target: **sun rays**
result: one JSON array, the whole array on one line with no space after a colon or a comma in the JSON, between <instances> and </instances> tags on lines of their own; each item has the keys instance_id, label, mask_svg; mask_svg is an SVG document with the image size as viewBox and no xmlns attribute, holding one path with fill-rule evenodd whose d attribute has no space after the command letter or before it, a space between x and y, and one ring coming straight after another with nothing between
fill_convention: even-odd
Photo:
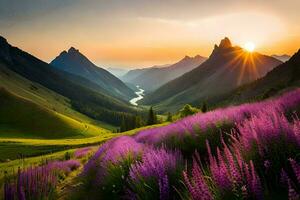
<instances>
[{"instance_id":1,"label":"sun rays","mask_svg":"<svg viewBox=\"0 0 300 200\"><path fill-rule=\"evenodd\" d=\"M237 81L236 83L237 87L245 82L245 80L254 78L255 79L259 78L259 71L258 66L257 64L261 62L257 54L252 51L249 51L242 48L235 48L232 52L233 55L229 55L234 57L231 61L227 63L227 69L233 71L237 71L238 75Z\"/></svg>"}]
</instances>

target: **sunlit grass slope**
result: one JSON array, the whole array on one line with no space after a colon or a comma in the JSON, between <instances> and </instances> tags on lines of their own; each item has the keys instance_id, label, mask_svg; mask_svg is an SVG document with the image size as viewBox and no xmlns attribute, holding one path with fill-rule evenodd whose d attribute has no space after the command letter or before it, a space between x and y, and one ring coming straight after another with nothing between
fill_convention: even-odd
<instances>
[{"instance_id":1,"label":"sunlit grass slope","mask_svg":"<svg viewBox=\"0 0 300 200\"><path fill-rule=\"evenodd\" d=\"M99 121L94 120L72 109L69 99L37 83L31 81L21 76L7 68L6 66L0 63L0 87L4 88L12 93L17 94L22 97L28 99L33 102L39 105L74 119L78 121L99 126L111 130L115 129L115 127Z\"/></svg>"},{"instance_id":2,"label":"sunlit grass slope","mask_svg":"<svg viewBox=\"0 0 300 200\"><path fill-rule=\"evenodd\" d=\"M105 133L104 129L97 128L96 126L90 125L83 123L64 115L36 104L29 100L9 92L6 89L0 88L0 137L23 138L59 138L82 137L89 137Z\"/></svg>"},{"instance_id":3,"label":"sunlit grass slope","mask_svg":"<svg viewBox=\"0 0 300 200\"><path fill-rule=\"evenodd\" d=\"M165 123L163 124L153 125L136 129L121 133L111 133L107 132L94 137L85 138L63 139L36 139L22 138L0 137L0 162L22 158L44 155L51 153L69 149L100 144L111 138L123 135L132 135L136 133L141 130L161 126L167 124Z\"/></svg>"}]
</instances>

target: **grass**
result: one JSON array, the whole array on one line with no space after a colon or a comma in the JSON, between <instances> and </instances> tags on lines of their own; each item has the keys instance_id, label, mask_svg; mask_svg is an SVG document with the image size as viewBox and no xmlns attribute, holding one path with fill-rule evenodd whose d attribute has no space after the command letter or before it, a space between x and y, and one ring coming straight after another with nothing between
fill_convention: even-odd
<instances>
[{"instance_id":1,"label":"grass","mask_svg":"<svg viewBox=\"0 0 300 200\"><path fill-rule=\"evenodd\" d=\"M80 137L90 137L107 132L107 130L91 125L81 122L59 113L40 106L24 98L11 93L6 90L2 88L0 91L0 123L5 125L0 127L0 137L31 138L57 138Z\"/></svg>"},{"instance_id":2,"label":"grass","mask_svg":"<svg viewBox=\"0 0 300 200\"><path fill-rule=\"evenodd\" d=\"M99 144L111 138L116 136L116 134L105 134L105 135L88 138L80 139L61 139L57 140L37 139L27 139L15 138L17 139L9 138L0 138L0 161L6 161L18 159L35 156L43 155L64 150Z\"/></svg>"},{"instance_id":3,"label":"grass","mask_svg":"<svg viewBox=\"0 0 300 200\"><path fill-rule=\"evenodd\" d=\"M0 138L0 162L6 162L12 160L30 157L48 154L55 152L87 146L95 145L100 144L105 141L114 137L124 135L132 135L136 133L141 130L154 127L165 125L166 124L159 124L140 128L121 133L108 133L110 132L93 137L88 138L56 139L40 139L18 138L9 138L11 137L3 138L5 137Z\"/></svg>"}]
</instances>

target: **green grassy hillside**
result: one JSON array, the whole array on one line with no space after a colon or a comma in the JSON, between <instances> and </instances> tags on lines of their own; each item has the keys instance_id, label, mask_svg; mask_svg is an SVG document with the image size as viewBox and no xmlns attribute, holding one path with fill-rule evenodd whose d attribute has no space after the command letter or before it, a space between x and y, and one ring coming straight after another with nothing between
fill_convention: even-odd
<instances>
[{"instance_id":1,"label":"green grassy hillside","mask_svg":"<svg viewBox=\"0 0 300 200\"><path fill-rule=\"evenodd\" d=\"M9 137L16 138L20 137L25 138L57 138L80 137L89 137L97 135L103 133L103 129L99 129L94 126L83 123L66 116L59 113L40 106L34 103L27 99L21 97L9 92L5 88L0 88L0 137Z\"/></svg>"},{"instance_id":2,"label":"green grassy hillside","mask_svg":"<svg viewBox=\"0 0 300 200\"><path fill-rule=\"evenodd\" d=\"M4 161L30 157L35 156L43 155L64 150L100 144L105 141L114 137L124 135L132 135L143 129L151 128L161 126L167 124L165 123L163 124L159 124L140 128L121 133L115 134L117 133L109 133L107 132L100 135L94 137L84 138L57 139L38 139L20 138L0 137L0 163Z\"/></svg>"},{"instance_id":3,"label":"green grassy hillside","mask_svg":"<svg viewBox=\"0 0 300 200\"><path fill-rule=\"evenodd\" d=\"M21 76L9 69L4 65L0 63L0 87L4 88L12 93L17 94L21 97L28 99L34 103L53 111L57 112L81 122L88 124L92 124L106 129L113 130L117 128L101 121L94 120L73 109L69 99L61 95L60 95L53 91L48 89L40 84L33 82Z\"/></svg>"}]
</instances>

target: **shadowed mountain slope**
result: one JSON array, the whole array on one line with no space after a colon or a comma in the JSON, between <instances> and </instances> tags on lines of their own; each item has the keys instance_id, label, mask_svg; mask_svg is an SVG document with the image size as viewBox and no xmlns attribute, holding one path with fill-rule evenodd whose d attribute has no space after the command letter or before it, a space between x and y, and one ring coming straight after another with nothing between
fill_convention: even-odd
<instances>
[{"instance_id":1,"label":"shadowed mountain slope","mask_svg":"<svg viewBox=\"0 0 300 200\"><path fill-rule=\"evenodd\" d=\"M260 79L255 81L251 83L240 87L225 96L219 100L224 100L224 102L233 102L237 103L249 101L258 100L264 99L277 94L283 91L295 88L296 87L300 87L300 48L297 53L296 53L286 62L280 65L271 71L265 76Z\"/></svg>"},{"instance_id":2,"label":"shadowed mountain slope","mask_svg":"<svg viewBox=\"0 0 300 200\"><path fill-rule=\"evenodd\" d=\"M78 50L73 47L71 47L68 51L64 51L51 62L50 64L56 68L87 79L102 88L101 92L105 92L106 94L127 100L131 99L135 96L133 91L129 88L120 80L105 69L98 67L94 64Z\"/></svg>"}]
</instances>

